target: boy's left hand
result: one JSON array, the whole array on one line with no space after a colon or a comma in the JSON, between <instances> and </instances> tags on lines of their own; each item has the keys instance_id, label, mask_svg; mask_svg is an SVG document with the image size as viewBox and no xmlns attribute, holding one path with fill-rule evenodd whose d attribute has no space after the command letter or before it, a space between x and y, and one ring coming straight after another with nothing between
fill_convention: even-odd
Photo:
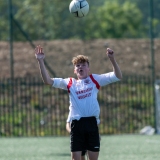
<instances>
[{"instance_id":1,"label":"boy's left hand","mask_svg":"<svg viewBox=\"0 0 160 160\"><path fill-rule=\"evenodd\" d=\"M112 49L108 48L107 47L107 52L106 53L109 58L113 58L114 56L114 51Z\"/></svg>"}]
</instances>

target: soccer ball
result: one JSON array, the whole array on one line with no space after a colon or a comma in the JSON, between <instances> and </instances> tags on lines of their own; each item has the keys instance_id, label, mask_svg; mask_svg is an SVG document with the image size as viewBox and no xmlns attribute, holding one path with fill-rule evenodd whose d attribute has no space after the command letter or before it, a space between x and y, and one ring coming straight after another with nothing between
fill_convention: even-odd
<instances>
[{"instance_id":1,"label":"soccer ball","mask_svg":"<svg viewBox=\"0 0 160 160\"><path fill-rule=\"evenodd\" d=\"M88 14L89 10L89 5L87 1L85 0L72 0L69 6L69 9L70 13L71 13L76 17L80 18L86 16Z\"/></svg>"}]
</instances>

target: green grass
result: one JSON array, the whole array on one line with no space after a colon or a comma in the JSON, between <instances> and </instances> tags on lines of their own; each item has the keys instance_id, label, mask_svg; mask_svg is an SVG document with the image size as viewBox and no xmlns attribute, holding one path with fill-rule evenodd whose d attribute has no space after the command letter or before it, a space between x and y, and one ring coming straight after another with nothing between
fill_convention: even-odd
<instances>
[{"instance_id":1,"label":"green grass","mask_svg":"<svg viewBox=\"0 0 160 160\"><path fill-rule=\"evenodd\" d=\"M69 137L42 137L44 138L38 137L40 138L1 138L0 141L0 160L70 160L70 152ZM132 135L116 135L112 136L102 136L101 139L101 149L100 153L99 160L159 160L160 158L160 136L156 135L152 136Z\"/></svg>"}]
</instances>

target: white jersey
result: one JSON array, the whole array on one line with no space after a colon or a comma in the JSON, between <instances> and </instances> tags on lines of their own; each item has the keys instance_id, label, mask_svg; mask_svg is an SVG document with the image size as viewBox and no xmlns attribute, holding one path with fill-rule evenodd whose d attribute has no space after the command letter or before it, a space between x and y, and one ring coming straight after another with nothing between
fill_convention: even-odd
<instances>
[{"instance_id":1,"label":"white jersey","mask_svg":"<svg viewBox=\"0 0 160 160\"><path fill-rule=\"evenodd\" d=\"M69 109L69 115L67 121L67 122L71 122L73 120L78 120L82 117L92 117L92 116L96 117L98 125L100 121L99 119L100 111L99 104L97 99L97 95L99 90L101 86L104 86L114 82L119 81L119 79L115 76L114 72L111 72L109 73L99 75L97 74L92 74L86 78L85 79L81 79L69 78L61 79L63 78L54 78L54 80L53 87L58 88L65 89L63 90L68 90L69 94L69 100L70 104Z\"/></svg>"}]
</instances>

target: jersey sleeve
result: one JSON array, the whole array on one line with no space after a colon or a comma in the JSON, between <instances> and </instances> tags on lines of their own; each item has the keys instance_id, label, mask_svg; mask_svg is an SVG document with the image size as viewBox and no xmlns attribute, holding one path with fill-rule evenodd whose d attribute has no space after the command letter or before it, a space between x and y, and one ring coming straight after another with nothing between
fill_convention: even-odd
<instances>
[{"instance_id":1,"label":"jersey sleeve","mask_svg":"<svg viewBox=\"0 0 160 160\"><path fill-rule=\"evenodd\" d=\"M54 82L52 86L56 88L58 88L62 89L67 90L67 85L69 81L69 78L64 79L62 78L54 78L54 80L53 78Z\"/></svg>"},{"instance_id":2,"label":"jersey sleeve","mask_svg":"<svg viewBox=\"0 0 160 160\"><path fill-rule=\"evenodd\" d=\"M112 83L119 81L121 80L119 79L118 79L114 73L115 72L108 72L110 73L100 74L102 75L94 74L93 75L95 79L99 84L100 86L104 86L109 84Z\"/></svg>"}]
</instances>

